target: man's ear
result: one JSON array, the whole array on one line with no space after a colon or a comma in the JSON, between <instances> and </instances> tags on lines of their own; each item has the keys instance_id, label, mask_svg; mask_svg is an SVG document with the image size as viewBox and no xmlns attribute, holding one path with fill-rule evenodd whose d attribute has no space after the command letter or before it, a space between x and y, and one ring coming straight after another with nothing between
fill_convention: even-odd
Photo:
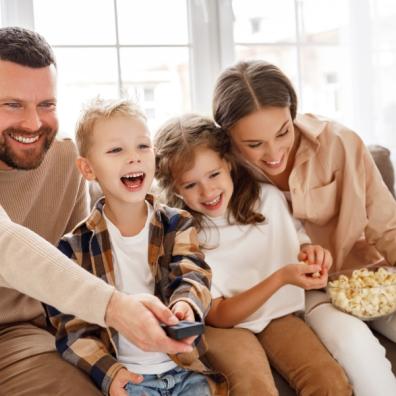
<instances>
[{"instance_id":1,"label":"man's ear","mask_svg":"<svg viewBox=\"0 0 396 396\"><path fill-rule=\"evenodd\" d=\"M88 159L84 157L78 157L76 161L76 163L77 167L86 180L91 181L92 181L96 180L96 176L94 172Z\"/></svg>"}]
</instances>

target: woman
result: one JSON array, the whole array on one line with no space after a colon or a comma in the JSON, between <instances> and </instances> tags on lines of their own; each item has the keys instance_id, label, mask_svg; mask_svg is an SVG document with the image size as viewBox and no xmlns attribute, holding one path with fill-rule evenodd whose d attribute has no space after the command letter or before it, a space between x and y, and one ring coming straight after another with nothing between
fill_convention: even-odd
<instances>
[{"instance_id":1,"label":"woman","mask_svg":"<svg viewBox=\"0 0 396 396\"><path fill-rule=\"evenodd\" d=\"M297 115L297 96L289 80L276 66L261 61L240 62L225 70L219 77L215 87L213 105L214 119L232 138L234 155L253 170L261 180L273 184L281 190L289 201L294 216L304 222L305 228L313 243L321 245L332 252L334 260L333 271L356 266L365 266L381 262L381 253L389 264L396 264L396 203L384 183L370 155L360 138L353 132L338 123L311 115ZM360 320L335 309L323 291L309 291L306 297L306 319L329 350L345 369L357 396L369 396L375 394L396 395L396 380L392 372L390 363L385 357L385 351L366 325ZM373 322L373 327L396 342L396 316Z\"/></svg>"}]
</instances>

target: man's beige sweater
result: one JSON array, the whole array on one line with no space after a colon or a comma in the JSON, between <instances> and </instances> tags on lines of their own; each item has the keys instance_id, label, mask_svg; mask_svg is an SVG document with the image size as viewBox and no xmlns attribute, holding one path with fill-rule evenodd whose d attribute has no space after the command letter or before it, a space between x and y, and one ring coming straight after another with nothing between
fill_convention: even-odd
<instances>
[{"instance_id":1,"label":"man's beige sweater","mask_svg":"<svg viewBox=\"0 0 396 396\"><path fill-rule=\"evenodd\" d=\"M63 312L73 314L89 322L105 326L104 320L106 308L114 289L113 287L76 265L59 251L36 234L22 226L15 224L9 219L4 210L0 206L0 270L1 312L15 309L15 305L8 307L3 304L3 294L8 297L7 301L13 304L12 296L16 296L21 304L20 309L27 308L27 315L31 310L33 318L41 313L41 304L36 308L38 301L10 289L15 289L36 299L55 306Z\"/></svg>"},{"instance_id":2,"label":"man's beige sweater","mask_svg":"<svg viewBox=\"0 0 396 396\"><path fill-rule=\"evenodd\" d=\"M41 302L20 293L22 292L55 306L64 312L72 313L82 317L89 321L104 325L104 314L113 289L104 283L81 271L55 249L31 232L13 223L18 223L32 230L53 244L57 243L61 236L72 229L87 213L87 206L85 185L75 166L76 150L71 140L54 141L41 166L34 170L24 171L18 170L0 171L0 203L12 221L7 216L2 209L0 213L0 327L10 324L29 321L44 323L43 318L44 311ZM84 307L80 301L85 301Z\"/></svg>"}]
</instances>

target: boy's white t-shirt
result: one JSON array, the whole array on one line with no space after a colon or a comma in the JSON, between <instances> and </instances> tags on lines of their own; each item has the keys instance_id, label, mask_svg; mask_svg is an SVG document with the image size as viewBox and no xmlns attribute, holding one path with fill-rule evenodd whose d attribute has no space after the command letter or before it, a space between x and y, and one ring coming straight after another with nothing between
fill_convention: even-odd
<instances>
[{"instance_id":1,"label":"boy's white t-shirt","mask_svg":"<svg viewBox=\"0 0 396 396\"><path fill-rule=\"evenodd\" d=\"M123 237L117 227L104 215L107 227L110 237L115 276L115 285L117 289L129 294L145 293L154 294L155 281L149 267L148 262L149 230L150 220L153 213L153 209L151 205L147 203L148 211L148 216L144 227L137 236L129 237ZM167 354L158 352L145 352L124 337L118 332L117 349L117 360L124 365L131 371L138 374L161 374L178 366L169 357Z\"/></svg>"},{"instance_id":2,"label":"boy's white t-shirt","mask_svg":"<svg viewBox=\"0 0 396 396\"><path fill-rule=\"evenodd\" d=\"M229 298L242 292L254 286L282 267L288 264L298 263L298 255L301 244L310 243L310 239L306 234L300 222L294 219L290 213L285 197L276 187L266 184L262 184L261 191L261 203L257 210L265 216L265 222L257 225L245 225L229 224L226 217L219 217L208 220L199 235L200 242L204 244L205 260L212 269L212 283L211 292L213 298L224 297ZM273 319L304 309L304 289L290 285L285 285L276 292L258 310L236 326L248 329L256 333L261 332L269 323Z\"/></svg>"}]
</instances>

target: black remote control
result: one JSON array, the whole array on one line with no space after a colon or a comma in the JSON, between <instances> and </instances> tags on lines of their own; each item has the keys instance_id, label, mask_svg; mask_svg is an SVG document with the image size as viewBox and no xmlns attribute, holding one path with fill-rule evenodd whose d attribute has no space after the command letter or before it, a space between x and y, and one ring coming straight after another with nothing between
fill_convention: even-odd
<instances>
[{"instance_id":1,"label":"black remote control","mask_svg":"<svg viewBox=\"0 0 396 396\"><path fill-rule=\"evenodd\" d=\"M194 336L202 334L204 330L204 324L200 322L181 321L174 325L170 325L160 324L166 333L169 337L174 339L179 340L192 336Z\"/></svg>"}]
</instances>

